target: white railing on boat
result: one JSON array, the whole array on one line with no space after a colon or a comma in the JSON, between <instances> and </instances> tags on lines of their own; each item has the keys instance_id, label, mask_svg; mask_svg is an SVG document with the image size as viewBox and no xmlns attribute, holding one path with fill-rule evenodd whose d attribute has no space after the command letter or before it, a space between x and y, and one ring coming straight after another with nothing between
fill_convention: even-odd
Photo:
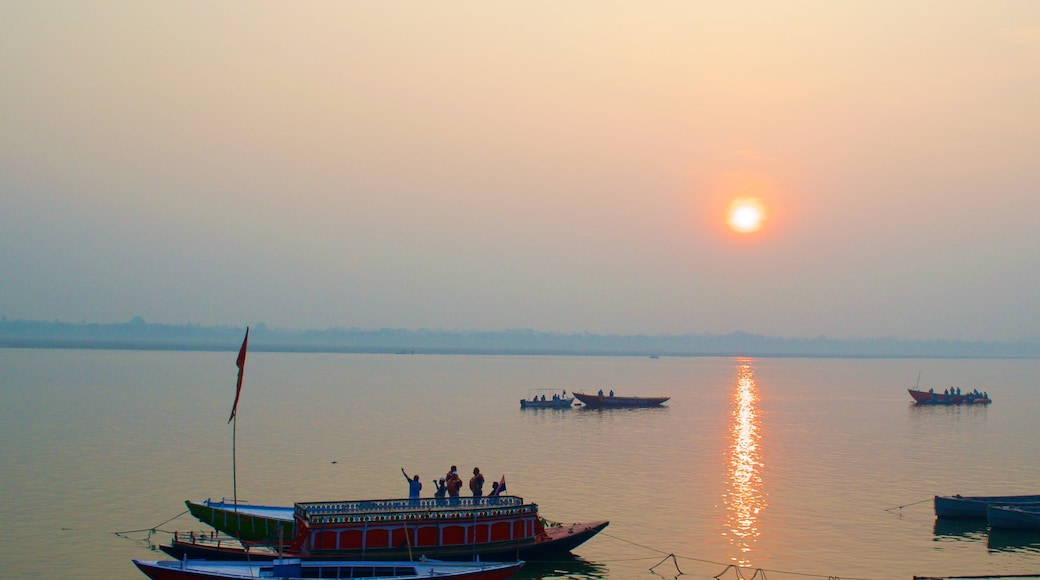
<instances>
[{"instance_id":1,"label":"white railing on boat","mask_svg":"<svg viewBox=\"0 0 1040 580\"><path fill-rule=\"evenodd\" d=\"M522 498L514 496L475 497L378 500L329 502L297 502L294 507L295 516L312 524L345 523L368 521L389 521L419 519L453 519L475 517L490 517L512 515L519 513L537 513L537 504L525 504Z\"/></svg>"}]
</instances>

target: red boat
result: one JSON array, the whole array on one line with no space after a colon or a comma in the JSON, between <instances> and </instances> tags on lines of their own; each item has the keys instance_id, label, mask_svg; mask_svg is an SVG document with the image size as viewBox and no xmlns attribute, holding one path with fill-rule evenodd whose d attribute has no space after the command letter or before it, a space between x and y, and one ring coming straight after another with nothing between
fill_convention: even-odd
<instances>
[{"instance_id":1,"label":"red boat","mask_svg":"<svg viewBox=\"0 0 1040 580\"><path fill-rule=\"evenodd\" d=\"M934 392L934 390L924 391L913 389L908 389L909 394L914 400L916 404L923 405L950 405L973 404L989 404L992 402L987 393L981 393L976 390L966 393L960 394L952 393L948 390L943 393Z\"/></svg>"},{"instance_id":2,"label":"red boat","mask_svg":"<svg viewBox=\"0 0 1040 580\"><path fill-rule=\"evenodd\" d=\"M294 537L284 545L283 555L310 559L371 560L409 560L423 556L443 560L474 560L503 561L543 559L568 552L597 534L608 525L607 521L550 526L539 516L537 504L527 503L515 495L477 498L437 498L298 503L294 507ZM200 535L186 536L181 533L172 545L160 548L175 558L246 558L246 552L223 544L217 545ZM251 559L276 557L273 551L252 549L247 553ZM218 513L213 519L204 521L218 529L223 520Z\"/></svg>"},{"instance_id":3,"label":"red boat","mask_svg":"<svg viewBox=\"0 0 1040 580\"><path fill-rule=\"evenodd\" d=\"M147 576L154 580L234 580L264 578L277 578L283 580L292 580L306 578L346 578L359 579L392 578L400 580L420 580L426 578L440 578L452 580L505 580L511 577L523 566L523 562L501 563L467 562L407 561L398 562L344 561L307 561L296 558L261 562L208 560L152 561L133 560L134 564Z\"/></svg>"},{"instance_id":4,"label":"red boat","mask_svg":"<svg viewBox=\"0 0 1040 580\"><path fill-rule=\"evenodd\" d=\"M604 395L601 390L598 394L572 393L575 397L588 408L635 408L658 407L671 398L666 396L652 397L624 396L615 396L611 390L610 395Z\"/></svg>"}]
</instances>

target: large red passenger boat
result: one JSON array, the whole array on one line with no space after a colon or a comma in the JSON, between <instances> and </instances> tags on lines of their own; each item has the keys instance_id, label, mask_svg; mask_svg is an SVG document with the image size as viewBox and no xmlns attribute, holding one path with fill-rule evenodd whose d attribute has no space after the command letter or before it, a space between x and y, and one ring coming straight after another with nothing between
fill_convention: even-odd
<instances>
[{"instance_id":1,"label":"large red passenger boat","mask_svg":"<svg viewBox=\"0 0 1040 580\"><path fill-rule=\"evenodd\" d=\"M443 560L535 560L568 552L597 534L610 523L606 521L550 526L539 514L537 504L527 503L515 495L477 498L438 498L296 503L293 509L294 529L291 541L281 543L283 555L307 558L385 560L409 560L423 556ZM231 557L227 545L217 546L199 536L181 536L170 546L162 546L163 551L177 558ZM224 521L237 521L227 513L225 508L211 509L209 518L201 520L222 531ZM250 557L276 556L274 552L250 550ZM276 523L264 526L270 530L284 529ZM274 537L269 545L280 545Z\"/></svg>"}]
</instances>

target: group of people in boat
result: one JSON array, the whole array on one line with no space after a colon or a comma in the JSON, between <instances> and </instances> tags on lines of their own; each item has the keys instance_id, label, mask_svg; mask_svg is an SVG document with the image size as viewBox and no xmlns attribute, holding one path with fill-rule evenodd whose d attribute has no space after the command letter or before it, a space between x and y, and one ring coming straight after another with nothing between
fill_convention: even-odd
<instances>
[{"instance_id":1,"label":"group of people in boat","mask_svg":"<svg viewBox=\"0 0 1040 580\"><path fill-rule=\"evenodd\" d=\"M566 398L566 390L562 390L562 395L555 393L552 394L551 401L558 401ZM539 396L536 395L530 400L535 401L547 402L546 394L543 394Z\"/></svg>"},{"instance_id":2,"label":"group of people in boat","mask_svg":"<svg viewBox=\"0 0 1040 580\"><path fill-rule=\"evenodd\" d=\"M969 392L964 396L970 399L988 399L988 392L985 391L981 392L976 388ZM948 399L954 396L962 396L961 388L957 387L952 387L944 390L943 397ZM935 390L930 388L929 392L932 396L933 400L938 398L940 396L933 391Z\"/></svg>"},{"instance_id":3,"label":"group of people in boat","mask_svg":"<svg viewBox=\"0 0 1040 580\"><path fill-rule=\"evenodd\" d=\"M457 466L452 465L445 476L432 481L435 488L434 497L440 499L458 499L463 483L462 479L459 475ZM473 498L480 498L484 496L485 479L478 466L474 468L468 486ZM419 474L409 477L402 466L401 471L409 485L409 499L418 499L421 495L422 485ZM499 482L492 482L488 497L498 497L506 490L504 475Z\"/></svg>"}]
</instances>

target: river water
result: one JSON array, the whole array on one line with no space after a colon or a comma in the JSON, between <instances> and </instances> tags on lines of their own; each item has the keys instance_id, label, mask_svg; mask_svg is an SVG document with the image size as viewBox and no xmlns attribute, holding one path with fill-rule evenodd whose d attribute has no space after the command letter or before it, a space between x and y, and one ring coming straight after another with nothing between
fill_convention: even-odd
<instances>
[{"instance_id":1,"label":"river water","mask_svg":"<svg viewBox=\"0 0 1040 580\"><path fill-rule=\"evenodd\" d=\"M406 496L408 487L399 469L421 474L425 495L432 494L432 481L455 463L464 475L478 465L491 482L505 474L509 492L539 504L543 516L558 523L610 519L607 530L576 550L574 558L526 567L519 578L595 578L684 577L767 578L863 578L1040 573L1040 535L987 533L985 526L937 524L930 501L934 494L1040 494L1037 416L1040 360L774 359L250 353L235 428L227 423L234 394L236 353L18 349L0 349L0 577L141 579L130 559L164 559L152 546L170 539L170 532L204 528L184 513L184 500L229 497L265 504ZM519 400L535 387L673 397L664 408L604 411L519 409ZM980 388L995 400L989 407L914 407L906 391L920 374L921 388Z\"/></svg>"}]
</instances>

